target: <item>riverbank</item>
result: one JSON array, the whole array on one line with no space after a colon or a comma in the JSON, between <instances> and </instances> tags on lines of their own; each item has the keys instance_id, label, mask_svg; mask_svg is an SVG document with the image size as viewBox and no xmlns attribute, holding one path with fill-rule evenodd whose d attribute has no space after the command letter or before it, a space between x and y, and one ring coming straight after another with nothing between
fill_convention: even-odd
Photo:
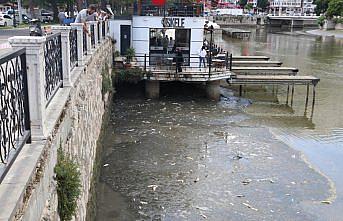
<instances>
[{"instance_id":1,"label":"riverbank","mask_svg":"<svg viewBox=\"0 0 343 221\"><path fill-rule=\"evenodd\" d=\"M232 92L224 88L222 92L224 96L219 103L211 102L202 97L201 91L188 85L173 85L172 95L163 96L159 101L137 98L117 97L112 107L111 123L105 132L103 141L104 149L100 179L97 220L127 220L131 219L150 220L262 220L320 220L320 214L313 213L315 207L326 207L335 197L335 189L331 182L311 167L303 159L303 155L281 142L266 128L248 123L251 118L240 110L250 105L250 101L232 96Z\"/></svg>"},{"instance_id":2,"label":"riverbank","mask_svg":"<svg viewBox=\"0 0 343 221\"><path fill-rule=\"evenodd\" d=\"M312 30L306 31L306 33L317 36L329 37L333 37L343 39L343 30L325 30L315 29L317 30Z\"/></svg>"}]
</instances>

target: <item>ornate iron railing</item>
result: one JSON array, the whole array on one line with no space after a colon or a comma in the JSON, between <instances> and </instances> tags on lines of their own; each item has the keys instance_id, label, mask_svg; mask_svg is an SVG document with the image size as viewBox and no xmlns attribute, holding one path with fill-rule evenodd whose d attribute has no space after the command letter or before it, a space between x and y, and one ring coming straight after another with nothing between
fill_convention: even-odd
<instances>
[{"instance_id":1,"label":"ornate iron railing","mask_svg":"<svg viewBox=\"0 0 343 221\"><path fill-rule=\"evenodd\" d=\"M104 21L102 21L102 36L104 40L106 36L106 22Z\"/></svg>"},{"instance_id":2,"label":"ornate iron railing","mask_svg":"<svg viewBox=\"0 0 343 221\"><path fill-rule=\"evenodd\" d=\"M53 97L60 87L63 87L63 77L62 60L61 33L56 33L46 38L46 42L44 47L45 59L45 90L46 105L47 107Z\"/></svg>"},{"instance_id":3,"label":"ornate iron railing","mask_svg":"<svg viewBox=\"0 0 343 221\"><path fill-rule=\"evenodd\" d=\"M87 44L87 34L84 30L83 33L83 54L86 55L87 55L87 49L88 51Z\"/></svg>"},{"instance_id":4,"label":"ornate iron railing","mask_svg":"<svg viewBox=\"0 0 343 221\"><path fill-rule=\"evenodd\" d=\"M97 35L98 39L97 40L99 44L101 39L100 32L100 22L98 22L97 25Z\"/></svg>"},{"instance_id":5,"label":"ornate iron railing","mask_svg":"<svg viewBox=\"0 0 343 221\"><path fill-rule=\"evenodd\" d=\"M76 29L72 29L70 32L69 38L70 48L70 65L71 69L78 65L78 57L77 42L78 44L77 37L77 31Z\"/></svg>"},{"instance_id":6,"label":"ornate iron railing","mask_svg":"<svg viewBox=\"0 0 343 221\"><path fill-rule=\"evenodd\" d=\"M30 115L29 111L27 78L26 65L26 58L25 49L19 49L19 50L0 56L0 181L3 178L10 165L26 142L30 142Z\"/></svg>"},{"instance_id":7,"label":"ornate iron railing","mask_svg":"<svg viewBox=\"0 0 343 221\"><path fill-rule=\"evenodd\" d=\"M94 24L91 24L90 26L91 40L91 45L94 49L95 47L95 29Z\"/></svg>"}]
</instances>

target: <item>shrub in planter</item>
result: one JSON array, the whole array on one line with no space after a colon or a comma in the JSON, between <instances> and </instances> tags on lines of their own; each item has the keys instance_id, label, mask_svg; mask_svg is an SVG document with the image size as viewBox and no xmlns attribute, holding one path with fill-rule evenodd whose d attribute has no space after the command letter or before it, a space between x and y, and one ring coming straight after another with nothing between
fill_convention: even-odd
<instances>
[{"instance_id":1,"label":"shrub in planter","mask_svg":"<svg viewBox=\"0 0 343 221\"><path fill-rule=\"evenodd\" d=\"M132 68L130 69L123 69L118 71L116 75L117 77L117 81L120 82L137 83L142 80L143 80L144 75L148 74L149 73L142 70L139 68Z\"/></svg>"}]
</instances>

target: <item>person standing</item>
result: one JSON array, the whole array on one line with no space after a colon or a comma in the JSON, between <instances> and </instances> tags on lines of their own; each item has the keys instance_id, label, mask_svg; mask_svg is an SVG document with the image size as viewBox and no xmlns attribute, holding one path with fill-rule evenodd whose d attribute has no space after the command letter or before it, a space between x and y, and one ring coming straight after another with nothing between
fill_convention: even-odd
<instances>
[{"instance_id":1,"label":"person standing","mask_svg":"<svg viewBox=\"0 0 343 221\"><path fill-rule=\"evenodd\" d=\"M175 59L177 72L182 72L182 65L184 61L183 55L180 49L178 48L176 48L176 54Z\"/></svg>"},{"instance_id":2,"label":"person standing","mask_svg":"<svg viewBox=\"0 0 343 221\"><path fill-rule=\"evenodd\" d=\"M90 33L87 27L86 22L88 21L92 21L93 17L94 18L97 8L98 7L94 4L92 4L86 9L82 9L78 14L75 20L75 23L83 23L83 28L85 32L89 35L90 35Z\"/></svg>"},{"instance_id":3,"label":"person standing","mask_svg":"<svg viewBox=\"0 0 343 221\"><path fill-rule=\"evenodd\" d=\"M59 22L61 26L64 25L64 20L66 19L66 15L65 14L64 9L61 9L59 13L58 12L58 16Z\"/></svg>"},{"instance_id":4,"label":"person standing","mask_svg":"<svg viewBox=\"0 0 343 221\"><path fill-rule=\"evenodd\" d=\"M200 48L199 57L199 70L201 67L202 62L205 69L206 67L205 60L207 53L205 49L205 46L202 46L201 50Z\"/></svg>"}]
</instances>

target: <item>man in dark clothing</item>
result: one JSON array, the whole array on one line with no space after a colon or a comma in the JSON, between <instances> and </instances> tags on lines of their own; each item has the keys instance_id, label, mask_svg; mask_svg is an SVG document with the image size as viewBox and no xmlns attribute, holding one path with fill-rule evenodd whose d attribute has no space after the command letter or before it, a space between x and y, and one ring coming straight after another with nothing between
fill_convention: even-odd
<instances>
[{"instance_id":1,"label":"man in dark clothing","mask_svg":"<svg viewBox=\"0 0 343 221\"><path fill-rule=\"evenodd\" d=\"M181 51L178 47L176 50L176 53L175 60L176 64L177 72L182 72L182 65L184 61L184 59Z\"/></svg>"}]
</instances>

